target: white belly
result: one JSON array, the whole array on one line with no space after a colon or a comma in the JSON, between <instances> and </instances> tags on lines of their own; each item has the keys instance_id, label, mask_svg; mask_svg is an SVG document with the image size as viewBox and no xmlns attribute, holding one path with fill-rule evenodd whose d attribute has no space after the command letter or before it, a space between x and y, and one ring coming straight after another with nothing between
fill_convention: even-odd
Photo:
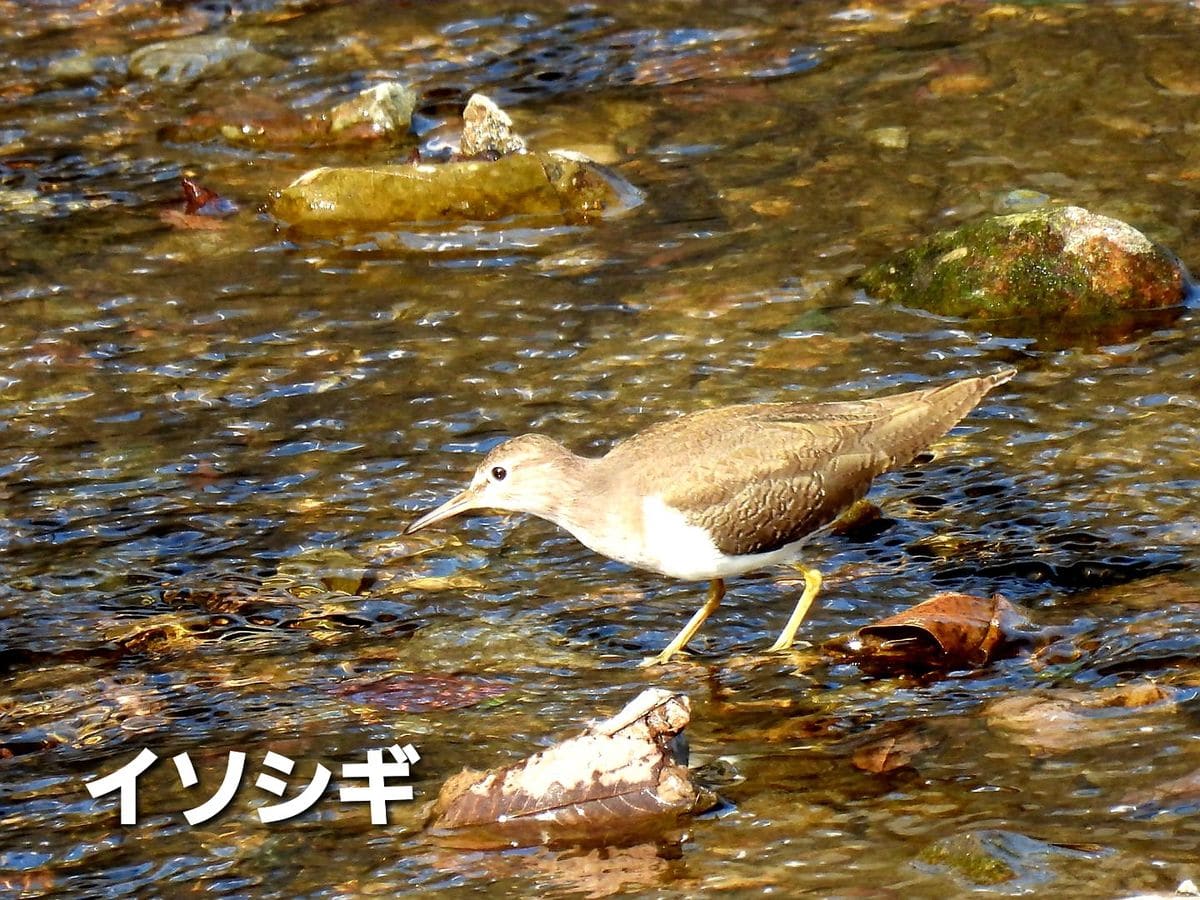
<instances>
[{"instance_id":1,"label":"white belly","mask_svg":"<svg viewBox=\"0 0 1200 900\"><path fill-rule=\"evenodd\" d=\"M673 578L696 581L730 577L797 558L809 536L769 552L738 556L727 555L718 549L704 528L688 523L683 514L666 504L656 496L648 496L643 502L641 536L635 530L615 529L602 536L571 528L580 541L597 552L632 566L657 572Z\"/></svg>"}]
</instances>

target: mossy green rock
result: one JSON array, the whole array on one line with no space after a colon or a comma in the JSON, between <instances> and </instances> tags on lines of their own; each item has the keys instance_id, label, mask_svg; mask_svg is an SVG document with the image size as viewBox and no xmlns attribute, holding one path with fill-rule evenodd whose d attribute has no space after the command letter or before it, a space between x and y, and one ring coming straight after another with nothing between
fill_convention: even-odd
<instances>
[{"instance_id":1,"label":"mossy green rock","mask_svg":"<svg viewBox=\"0 0 1200 900\"><path fill-rule=\"evenodd\" d=\"M1017 877L1017 873L1009 862L1001 858L996 848L975 834L961 834L946 838L923 849L917 857L920 862L926 865L947 870L969 884L977 886L993 886L1012 881Z\"/></svg>"},{"instance_id":2,"label":"mossy green rock","mask_svg":"<svg viewBox=\"0 0 1200 900\"><path fill-rule=\"evenodd\" d=\"M585 157L561 151L542 153L518 153L491 160L364 167L320 168L306 173L276 195L272 212L284 222L304 227L384 227L395 224L484 221L526 216L572 222L588 221L633 206L640 198L634 188Z\"/></svg>"},{"instance_id":3,"label":"mossy green rock","mask_svg":"<svg viewBox=\"0 0 1200 900\"><path fill-rule=\"evenodd\" d=\"M861 278L862 287L880 299L941 314L971 319L1101 317L1117 312L1168 308L1179 305L1185 297L1187 278L1177 259L1128 224L1075 207L1062 207L989 218L935 235L919 246L867 271Z\"/></svg>"}]
</instances>

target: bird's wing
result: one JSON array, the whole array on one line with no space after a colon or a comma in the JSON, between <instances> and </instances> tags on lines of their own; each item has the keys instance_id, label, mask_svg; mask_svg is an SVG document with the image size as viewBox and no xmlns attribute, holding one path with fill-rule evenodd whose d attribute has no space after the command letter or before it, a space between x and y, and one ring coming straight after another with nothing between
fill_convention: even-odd
<instances>
[{"instance_id":1,"label":"bird's wing","mask_svg":"<svg viewBox=\"0 0 1200 900\"><path fill-rule=\"evenodd\" d=\"M686 466L683 478L671 481L661 497L665 503L681 511L690 522L708 529L721 552L736 555L766 552L798 540L830 522L866 493L873 478L889 467L891 460L886 454L854 446L862 423L764 423L741 434L745 440L723 441L719 458L698 452Z\"/></svg>"},{"instance_id":2,"label":"bird's wing","mask_svg":"<svg viewBox=\"0 0 1200 900\"><path fill-rule=\"evenodd\" d=\"M795 541L829 523L867 492L873 479L886 470L905 463L958 422L991 388L1012 376L1010 371L921 390L864 401L811 404L775 403L723 408L694 414L648 429L611 451L605 461L614 473L624 465L639 465L646 483L657 484L662 501L682 512L690 522L708 528L722 552L733 554L763 553Z\"/></svg>"}]
</instances>

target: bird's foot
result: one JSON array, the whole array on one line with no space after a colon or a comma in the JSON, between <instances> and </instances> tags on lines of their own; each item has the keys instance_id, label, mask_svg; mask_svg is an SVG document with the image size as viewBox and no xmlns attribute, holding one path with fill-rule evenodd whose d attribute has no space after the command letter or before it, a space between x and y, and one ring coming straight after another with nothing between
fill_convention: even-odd
<instances>
[{"instance_id":1,"label":"bird's foot","mask_svg":"<svg viewBox=\"0 0 1200 900\"><path fill-rule=\"evenodd\" d=\"M781 638L775 641L765 652L767 654L794 654L811 650L814 646L811 642L804 640L797 641L793 640L789 640L785 641Z\"/></svg>"},{"instance_id":2,"label":"bird's foot","mask_svg":"<svg viewBox=\"0 0 1200 900\"><path fill-rule=\"evenodd\" d=\"M668 648L654 656L643 659L639 664L639 668L650 668L661 665L665 665L682 651L676 651Z\"/></svg>"},{"instance_id":3,"label":"bird's foot","mask_svg":"<svg viewBox=\"0 0 1200 900\"><path fill-rule=\"evenodd\" d=\"M733 654L721 662L721 668L728 671L750 671L771 670L783 668L791 672L807 671L821 664L825 659L820 653L812 650L810 644L805 641L797 641L794 645L786 650L771 652L756 650Z\"/></svg>"}]
</instances>

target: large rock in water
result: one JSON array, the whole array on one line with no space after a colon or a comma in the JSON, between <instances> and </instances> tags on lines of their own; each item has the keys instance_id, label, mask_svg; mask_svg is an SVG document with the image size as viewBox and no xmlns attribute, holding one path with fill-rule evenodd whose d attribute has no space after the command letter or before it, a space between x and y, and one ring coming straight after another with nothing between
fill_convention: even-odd
<instances>
[{"instance_id":1,"label":"large rock in water","mask_svg":"<svg viewBox=\"0 0 1200 900\"><path fill-rule=\"evenodd\" d=\"M1188 276L1176 257L1127 224L1077 207L1062 207L990 218L937 234L920 245L868 270L861 278L862 287L878 298L944 315L983 320L1011 318L1059 320L1064 317L1101 318L1119 312L1161 309L1181 305L1188 291Z\"/></svg>"},{"instance_id":2,"label":"large rock in water","mask_svg":"<svg viewBox=\"0 0 1200 900\"><path fill-rule=\"evenodd\" d=\"M577 154L564 151L513 153L495 160L473 160L443 163L359 167L319 168L306 173L276 195L272 207L274 215L290 225L308 228L383 227L398 224L491 221L517 216L547 217L571 223L587 222L624 211L640 202L640 193L614 173Z\"/></svg>"}]
</instances>

